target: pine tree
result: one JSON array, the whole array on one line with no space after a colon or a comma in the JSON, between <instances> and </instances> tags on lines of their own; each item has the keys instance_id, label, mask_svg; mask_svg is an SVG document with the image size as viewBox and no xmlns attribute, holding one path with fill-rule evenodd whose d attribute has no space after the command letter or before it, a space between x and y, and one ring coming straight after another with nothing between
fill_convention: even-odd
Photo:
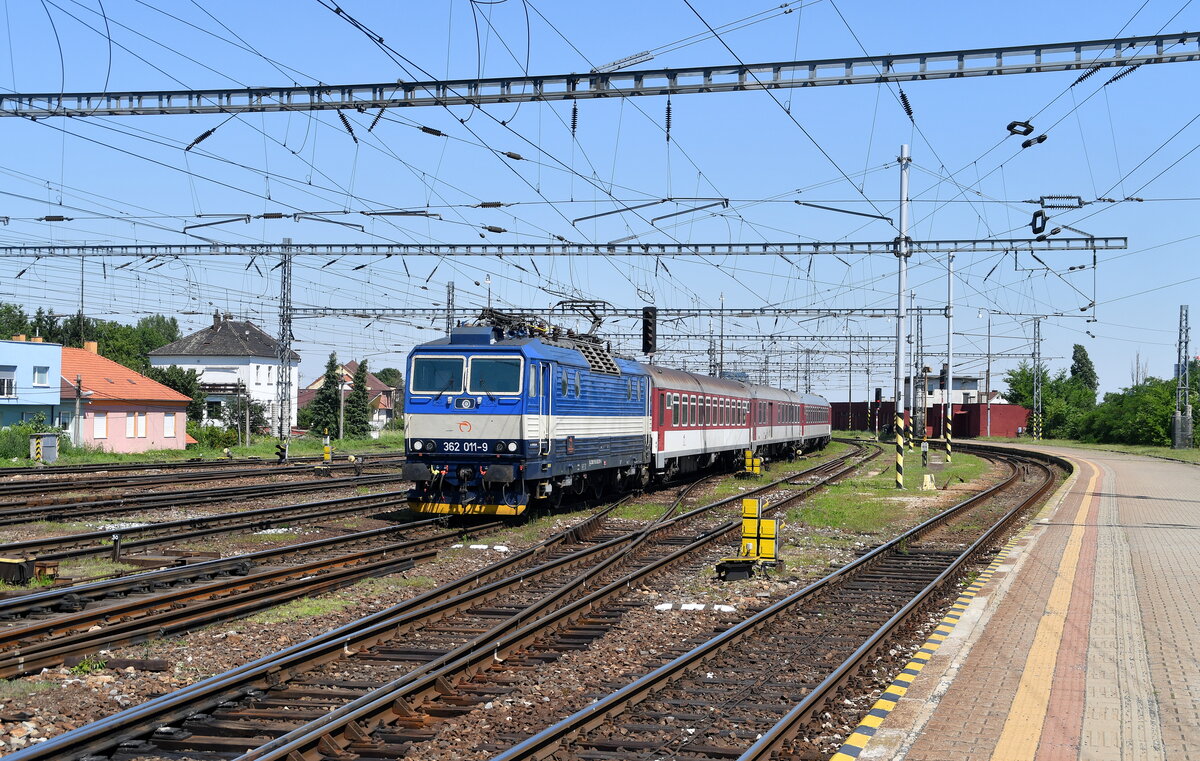
<instances>
[{"instance_id":1,"label":"pine tree","mask_svg":"<svg viewBox=\"0 0 1200 761\"><path fill-rule=\"evenodd\" d=\"M318 437L323 435L327 429L330 435L336 437L338 430L341 378L336 353L331 353L327 362L322 384L313 399L306 408L309 412L308 416L311 422L310 433Z\"/></svg>"},{"instance_id":2,"label":"pine tree","mask_svg":"<svg viewBox=\"0 0 1200 761\"><path fill-rule=\"evenodd\" d=\"M369 420L370 416L369 399L367 385L367 363L364 359L358 366L353 376L352 387L346 400L345 413L345 434L347 438L364 438L368 436L370 431Z\"/></svg>"},{"instance_id":3,"label":"pine tree","mask_svg":"<svg viewBox=\"0 0 1200 761\"><path fill-rule=\"evenodd\" d=\"M1072 361L1070 372L1070 378L1092 392L1094 402L1094 396L1098 388L1098 375L1085 347L1076 343L1073 348Z\"/></svg>"}]
</instances>

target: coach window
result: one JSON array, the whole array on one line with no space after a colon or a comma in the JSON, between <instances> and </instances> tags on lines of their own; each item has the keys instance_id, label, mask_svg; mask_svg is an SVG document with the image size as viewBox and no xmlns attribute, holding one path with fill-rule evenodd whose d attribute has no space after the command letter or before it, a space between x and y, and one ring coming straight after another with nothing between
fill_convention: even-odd
<instances>
[{"instance_id":1,"label":"coach window","mask_svg":"<svg viewBox=\"0 0 1200 761\"><path fill-rule=\"evenodd\" d=\"M678 394L671 394L672 414L672 426L679 426L681 418L680 415L681 410L680 403L680 398Z\"/></svg>"},{"instance_id":2,"label":"coach window","mask_svg":"<svg viewBox=\"0 0 1200 761\"><path fill-rule=\"evenodd\" d=\"M659 398L660 402L658 409L658 424L661 429L665 424L665 413L668 402L668 394L662 394Z\"/></svg>"}]
</instances>

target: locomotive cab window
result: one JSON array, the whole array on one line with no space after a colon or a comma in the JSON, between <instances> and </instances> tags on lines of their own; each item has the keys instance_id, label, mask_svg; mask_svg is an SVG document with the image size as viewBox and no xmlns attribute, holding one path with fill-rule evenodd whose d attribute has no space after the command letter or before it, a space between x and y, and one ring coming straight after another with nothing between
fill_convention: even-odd
<instances>
[{"instance_id":1,"label":"locomotive cab window","mask_svg":"<svg viewBox=\"0 0 1200 761\"><path fill-rule=\"evenodd\" d=\"M424 394L461 393L463 388L464 358L458 357L416 356L413 360L410 375L410 391L415 394Z\"/></svg>"},{"instance_id":2,"label":"locomotive cab window","mask_svg":"<svg viewBox=\"0 0 1200 761\"><path fill-rule=\"evenodd\" d=\"M522 359L518 357L493 357L475 356L469 360L469 392L475 394L519 394L521 390L522 372Z\"/></svg>"}]
</instances>

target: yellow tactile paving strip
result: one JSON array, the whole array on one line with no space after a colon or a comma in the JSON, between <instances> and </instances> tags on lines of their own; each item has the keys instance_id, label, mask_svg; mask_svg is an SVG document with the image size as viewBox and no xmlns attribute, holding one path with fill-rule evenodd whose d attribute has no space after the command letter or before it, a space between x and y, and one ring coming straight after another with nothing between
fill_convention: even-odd
<instances>
[{"instance_id":1,"label":"yellow tactile paving strip","mask_svg":"<svg viewBox=\"0 0 1200 761\"><path fill-rule=\"evenodd\" d=\"M1008 558L1020 535L1008 542L996 556L993 561L956 600L934 631L876 702L855 730L846 740L838 752L831 757L831 761L850 761L857 758L886 718L905 694L913 681L958 622L967 607L996 571Z\"/></svg>"},{"instance_id":2,"label":"yellow tactile paving strip","mask_svg":"<svg viewBox=\"0 0 1200 761\"><path fill-rule=\"evenodd\" d=\"M913 681L958 622L966 608L991 578L998 568L1009 558L1015 547L1029 530L1028 526L1010 540L995 557L993 561L959 597L933 633L894 680L830 761L851 761L860 755L883 722L896 706L898 701L906 694ZM1074 483L1074 478L1070 478L1046 503L1035 521L1053 512ZM1086 515L1089 500L1083 500L1079 509L1081 515ZM1089 492L1093 492L1095 475L1087 488ZM1098 473L1098 468L1093 468L1093 473ZM1053 674L1053 663L1049 671ZM1033 739L1035 749L1037 737Z\"/></svg>"}]
</instances>

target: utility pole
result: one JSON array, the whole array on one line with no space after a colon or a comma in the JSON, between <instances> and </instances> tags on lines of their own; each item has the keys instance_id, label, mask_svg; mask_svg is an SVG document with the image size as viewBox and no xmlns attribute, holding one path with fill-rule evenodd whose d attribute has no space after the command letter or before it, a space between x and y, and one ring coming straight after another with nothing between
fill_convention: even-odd
<instances>
[{"instance_id":1,"label":"utility pole","mask_svg":"<svg viewBox=\"0 0 1200 761\"><path fill-rule=\"evenodd\" d=\"M251 443L250 430L250 420L251 422L250 408L251 402L247 383L242 383L243 391L244 412L245 426L245 446L249 447Z\"/></svg>"},{"instance_id":2,"label":"utility pole","mask_svg":"<svg viewBox=\"0 0 1200 761\"><path fill-rule=\"evenodd\" d=\"M805 359L804 382L805 394L812 394L811 373L811 348L805 348Z\"/></svg>"},{"instance_id":3,"label":"utility pole","mask_svg":"<svg viewBox=\"0 0 1200 761\"><path fill-rule=\"evenodd\" d=\"M898 266L896 344L896 359L894 389L894 423L896 438L895 487L902 490L905 486L903 473L904 465L904 447L905 441L902 396L903 375L906 364L904 350L905 302L904 296L907 289L907 262L909 255L908 223L909 211L908 191L910 158L908 144L903 144L899 158L900 172L899 236L895 240Z\"/></svg>"},{"instance_id":4,"label":"utility pole","mask_svg":"<svg viewBox=\"0 0 1200 761\"><path fill-rule=\"evenodd\" d=\"M954 359L953 346L954 325L953 320L953 254L947 254L947 305L946 309L947 325L947 397L943 401L943 429L946 458L946 464L952 463L952 440Z\"/></svg>"},{"instance_id":5,"label":"utility pole","mask_svg":"<svg viewBox=\"0 0 1200 761\"><path fill-rule=\"evenodd\" d=\"M1177 351L1176 377L1177 381L1176 402L1173 430L1173 449L1188 449L1192 447L1193 439L1192 408L1190 397L1190 336L1189 309L1188 305L1181 305Z\"/></svg>"},{"instance_id":6,"label":"utility pole","mask_svg":"<svg viewBox=\"0 0 1200 761\"><path fill-rule=\"evenodd\" d=\"M725 298L723 292L720 295L720 303L719 326L720 340L718 350L718 357L717 361L718 369L717 377L723 377L724 371L724 343L725 339L724 324L724 304Z\"/></svg>"},{"instance_id":7,"label":"utility pole","mask_svg":"<svg viewBox=\"0 0 1200 761\"><path fill-rule=\"evenodd\" d=\"M910 318L915 336L913 360L910 364L910 373L914 378L912 386L913 434L912 438L925 438L928 423L927 406L928 388L927 381L918 388L917 378L923 376L924 336L923 321L924 313L913 313ZM918 400L922 401L920 405L915 404ZM920 437L915 433L920 430Z\"/></svg>"},{"instance_id":8,"label":"utility pole","mask_svg":"<svg viewBox=\"0 0 1200 761\"><path fill-rule=\"evenodd\" d=\"M989 309L988 313L987 334L987 361L985 375L985 392L987 396L986 405L986 436L991 437L991 413L992 403L991 374L992 336L992 313Z\"/></svg>"},{"instance_id":9,"label":"utility pole","mask_svg":"<svg viewBox=\"0 0 1200 761\"><path fill-rule=\"evenodd\" d=\"M455 286L453 281L447 281L446 314L446 335L449 336L453 330L455 291Z\"/></svg>"},{"instance_id":10,"label":"utility pole","mask_svg":"<svg viewBox=\"0 0 1200 761\"><path fill-rule=\"evenodd\" d=\"M82 379L80 374L77 374L75 381L75 399L74 416L72 430L72 444L77 447L82 446L82 426L80 418L81 412L82 388Z\"/></svg>"},{"instance_id":11,"label":"utility pole","mask_svg":"<svg viewBox=\"0 0 1200 761\"><path fill-rule=\"evenodd\" d=\"M1032 437L1036 440L1041 440L1042 436L1042 372L1041 349L1041 334L1040 323L1043 317L1033 317L1034 326L1033 395L1033 418L1031 428Z\"/></svg>"},{"instance_id":12,"label":"utility pole","mask_svg":"<svg viewBox=\"0 0 1200 761\"><path fill-rule=\"evenodd\" d=\"M914 446L914 441L917 437L914 418L915 410L915 401L916 373L914 368L910 366L908 374L908 380L905 398L905 415L907 423L907 447L910 452ZM909 314L907 318L907 325L908 329L907 338L910 357L916 355L916 348L914 344L914 327L920 325L919 314L915 310L915 291L909 291ZM921 438L924 438L924 430L922 429ZM918 316L915 320L913 315Z\"/></svg>"},{"instance_id":13,"label":"utility pole","mask_svg":"<svg viewBox=\"0 0 1200 761\"><path fill-rule=\"evenodd\" d=\"M291 396L292 382L290 370L292 348L292 265L291 238L284 238L281 256L280 333L278 344L279 374L277 378L276 403L278 418L278 436L284 445L285 460L290 445L291 421Z\"/></svg>"},{"instance_id":14,"label":"utility pole","mask_svg":"<svg viewBox=\"0 0 1200 761\"><path fill-rule=\"evenodd\" d=\"M339 409L338 440L344 439L344 428L345 384L344 379L339 372L338 392L339 394Z\"/></svg>"}]
</instances>

